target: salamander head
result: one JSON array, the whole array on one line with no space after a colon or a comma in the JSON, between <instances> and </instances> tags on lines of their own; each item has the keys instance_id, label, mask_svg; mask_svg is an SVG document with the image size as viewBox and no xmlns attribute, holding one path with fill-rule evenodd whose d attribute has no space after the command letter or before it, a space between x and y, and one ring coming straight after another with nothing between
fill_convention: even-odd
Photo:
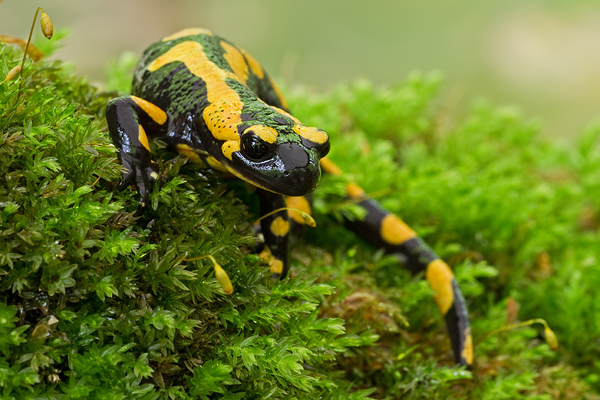
<instances>
[{"instance_id":1,"label":"salamander head","mask_svg":"<svg viewBox=\"0 0 600 400\"><path fill-rule=\"evenodd\" d=\"M243 128L239 142L235 143L223 144L223 153L226 157L222 162L229 171L241 179L258 187L277 193L290 196L301 196L313 191L316 187L320 178L320 171L319 160L329 152L330 145L328 136L326 132L317 128L304 126L298 120L283 123L261 124L254 124Z\"/></svg>"}]
</instances>

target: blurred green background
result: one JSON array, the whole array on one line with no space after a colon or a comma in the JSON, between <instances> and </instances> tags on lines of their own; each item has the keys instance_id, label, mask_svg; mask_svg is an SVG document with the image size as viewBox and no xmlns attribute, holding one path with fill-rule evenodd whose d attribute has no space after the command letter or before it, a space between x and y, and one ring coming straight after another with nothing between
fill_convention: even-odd
<instances>
[{"instance_id":1,"label":"blurred green background","mask_svg":"<svg viewBox=\"0 0 600 400\"><path fill-rule=\"evenodd\" d=\"M35 8L41 5L51 17L56 28L69 27L73 31L55 57L74 62L78 72L97 82L103 81L103 69L106 61L126 51L141 53L148 44L181 28L196 26L208 28L229 39L255 56L271 73L288 84L302 83L321 91L342 80L366 78L381 84L400 82L413 70L441 70L446 82L441 100L451 113L459 112L475 97L484 96L497 104L516 104L528 115L542 118L544 134L569 140L600 113L600 2L579 0L547 1L519 0L372 0L368 1L330 0L283 1L279 0L104 0L100 1L38 0L3 0L0 5L0 33L26 38Z\"/></svg>"}]
</instances>

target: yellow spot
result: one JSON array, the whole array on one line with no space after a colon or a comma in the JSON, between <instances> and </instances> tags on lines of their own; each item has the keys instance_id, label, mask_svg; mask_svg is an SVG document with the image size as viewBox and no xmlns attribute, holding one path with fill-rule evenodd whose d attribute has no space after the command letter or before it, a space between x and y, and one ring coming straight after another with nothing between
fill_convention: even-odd
<instances>
[{"instance_id":1,"label":"yellow spot","mask_svg":"<svg viewBox=\"0 0 600 400\"><path fill-rule=\"evenodd\" d=\"M243 55L237 48L230 44L222 40L220 43L224 50L226 51L223 56L233 71L236 76L240 79L240 81L246 84L248 78L249 72L248 65Z\"/></svg>"},{"instance_id":2,"label":"yellow spot","mask_svg":"<svg viewBox=\"0 0 600 400\"><path fill-rule=\"evenodd\" d=\"M173 34L162 39L163 42L176 39L183 37L203 34L211 36L214 34L209 30L208 30L201 28L188 28L177 32Z\"/></svg>"},{"instance_id":3,"label":"yellow spot","mask_svg":"<svg viewBox=\"0 0 600 400\"><path fill-rule=\"evenodd\" d=\"M270 77L269 80L273 89L275 93L279 99L281 103L284 108L289 109L288 103L287 102L280 90L273 80Z\"/></svg>"},{"instance_id":4,"label":"yellow spot","mask_svg":"<svg viewBox=\"0 0 600 400\"><path fill-rule=\"evenodd\" d=\"M156 180L157 178L158 180L159 175L157 174L159 173L153 172L150 173L151 178Z\"/></svg>"},{"instance_id":5,"label":"yellow spot","mask_svg":"<svg viewBox=\"0 0 600 400\"><path fill-rule=\"evenodd\" d=\"M410 227L394 214L388 214L383 219L381 223L381 236L386 242L395 245L399 245L410 239L417 237L417 235Z\"/></svg>"},{"instance_id":6,"label":"yellow spot","mask_svg":"<svg viewBox=\"0 0 600 400\"><path fill-rule=\"evenodd\" d=\"M233 287L231 282L230 279L225 271L220 265L216 264L214 265L215 275L225 294L229 295L233 293Z\"/></svg>"},{"instance_id":7,"label":"yellow spot","mask_svg":"<svg viewBox=\"0 0 600 400\"><path fill-rule=\"evenodd\" d=\"M283 270L283 263L281 260L274 258L272 258L269 263L270 265L270 271L275 274L281 274Z\"/></svg>"},{"instance_id":8,"label":"yellow spot","mask_svg":"<svg viewBox=\"0 0 600 400\"><path fill-rule=\"evenodd\" d=\"M286 235L289 231L290 226L289 221L288 221L283 218L279 216L273 220L270 226L270 229L273 234L277 236L282 237Z\"/></svg>"},{"instance_id":9,"label":"yellow spot","mask_svg":"<svg viewBox=\"0 0 600 400\"><path fill-rule=\"evenodd\" d=\"M307 199L303 196L299 197L285 197L287 207L289 207L298 209L310 215L312 210L310 204ZM300 213L294 210L288 210L288 214L290 218L292 218L295 222L301 224L305 224L304 219Z\"/></svg>"},{"instance_id":10,"label":"yellow spot","mask_svg":"<svg viewBox=\"0 0 600 400\"><path fill-rule=\"evenodd\" d=\"M435 293L434 299L443 316L446 314L450 308L453 302L453 297L452 282L454 276L448 265L440 259L438 259L431 262L427 267L425 276Z\"/></svg>"},{"instance_id":11,"label":"yellow spot","mask_svg":"<svg viewBox=\"0 0 600 400\"><path fill-rule=\"evenodd\" d=\"M365 195L365 191L355 183L348 183L346 186L346 191L349 197L357 198L358 197L362 197Z\"/></svg>"},{"instance_id":12,"label":"yellow spot","mask_svg":"<svg viewBox=\"0 0 600 400\"><path fill-rule=\"evenodd\" d=\"M263 259L264 261L269 262L273 256L272 255L270 250L268 247L264 247L264 249L259 253L259 257Z\"/></svg>"},{"instance_id":13,"label":"yellow spot","mask_svg":"<svg viewBox=\"0 0 600 400\"><path fill-rule=\"evenodd\" d=\"M215 158L211 156L206 156L206 160L210 167L223 172L230 172L226 167Z\"/></svg>"},{"instance_id":14,"label":"yellow spot","mask_svg":"<svg viewBox=\"0 0 600 400\"><path fill-rule=\"evenodd\" d=\"M253 125L245 130L244 133L245 134L250 131L253 131L255 135L259 137L263 140L268 143L274 143L276 140L279 134L277 130L271 127L263 125Z\"/></svg>"},{"instance_id":15,"label":"yellow spot","mask_svg":"<svg viewBox=\"0 0 600 400\"><path fill-rule=\"evenodd\" d=\"M324 131L314 127L309 127L302 125L295 125L293 128L294 132L300 136L315 143L322 144L326 143L329 139L328 134Z\"/></svg>"},{"instance_id":16,"label":"yellow spot","mask_svg":"<svg viewBox=\"0 0 600 400\"><path fill-rule=\"evenodd\" d=\"M138 134L138 139L143 146L146 150L150 151L149 143L147 137L147 136L142 126L140 124Z\"/></svg>"},{"instance_id":17,"label":"yellow spot","mask_svg":"<svg viewBox=\"0 0 600 400\"><path fill-rule=\"evenodd\" d=\"M472 338L471 331L470 327L466 328L464 332L465 338L463 345L463 350L461 353L462 358L466 361L468 365L471 365L473 361L473 355L474 355Z\"/></svg>"},{"instance_id":18,"label":"yellow spot","mask_svg":"<svg viewBox=\"0 0 600 400\"><path fill-rule=\"evenodd\" d=\"M242 50L241 50L243 55L244 55L249 66L252 71L259 79L263 79L264 77L264 72L261 66L256 59L246 52Z\"/></svg>"},{"instance_id":19,"label":"yellow spot","mask_svg":"<svg viewBox=\"0 0 600 400\"><path fill-rule=\"evenodd\" d=\"M342 175L342 170L336 165L327 158L322 158L320 161L320 165L321 167L324 171L333 175Z\"/></svg>"},{"instance_id":20,"label":"yellow spot","mask_svg":"<svg viewBox=\"0 0 600 400\"><path fill-rule=\"evenodd\" d=\"M193 162L198 163L202 163L202 159L199 156L196 151L195 151L189 146L185 144L177 144L176 148L177 152L187 157Z\"/></svg>"},{"instance_id":21,"label":"yellow spot","mask_svg":"<svg viewBox=\"0 0 600 400\"><path fill-rule=\"evenodd\" d=\"M269 264L271 272L277 274L281 274L283 270L283 263L282 261L275 258L268 247L265 247L264 249L259 255L263 260Z\"/></svg>"},{"instance_id":22,"label":"yellow spot","mask_svg":"<svg viewBox=\"0 0 600 400\"><path fill-rule=\"evenodd\" d=\"M232 153L238 151L240 151L240 142L236 140L229 140L222 144L221 150L224 156L230 160L232 160Z\"/></svg>"},{"instance_id":23,"label":"yellow spot","mask_svg":"<svg viewBox=\"0 0 600 400\"><path fill-rule=\"evenodd\" d=\"M164 124L167 120L167 116L165 112L153 104L145 100L135 96L131 96L131 98L152 120L160 125Z\"/></svg>"}]
</instances>

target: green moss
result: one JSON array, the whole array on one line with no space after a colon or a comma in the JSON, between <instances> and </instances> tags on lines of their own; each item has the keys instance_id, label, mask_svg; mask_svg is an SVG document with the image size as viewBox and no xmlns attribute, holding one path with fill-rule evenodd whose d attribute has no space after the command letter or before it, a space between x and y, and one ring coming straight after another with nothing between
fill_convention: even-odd
<instances>
[{"instance_id":1,"label":"green moss","mask_svg":"<svg viewBox=\"0 0 600 400\"><path fill-rule=\"evenodd\" d=\"M115 191L121 168L108 137L103 114L106 102L118 93L100 93L62 64L27 63L19 97L19 81L0 84L0 390L4 398L274 399L451 398L513 399L520 398L594 398L599 382L597 369L600 308L596 299L600 214L600 175L599 126L591 125L575 146L567 147L541 141L538 123L526 120L515 110L477 102L466 120L452 121L435 101L440 79L438 75L412 75L404 84L378 89L365 82L338 86L328 94L312 95L300 90L290 96L291 107L303 122L327 129L333 139L331 158L348 172L348 177L326 177L315 195L317 226L295 243L292 262L294 278L275 283L261 260L252 253L251 221L255 218L229 183L173 154L161 153L162 186L153 190L151 209L135 220L136 198L134 190ZM395 260L365 245L338 225L340 213L357 213L351 205L339 200L346 179L355 179L389 209L402 215L454 268L472 312L476 359L473 374L452 366L449 342L426 282L405 272ZM519 319L545 318L557 334L562 347L552 354L536 327L506 332L477 343L485 334L503 325L515 302L520 305ZM236 291L226 297L215 278L210 260L184 261L210 253L228 272ZM126 91L131 56L111 65L111 88ZM0 48L1 77L20 61L20 51L4 46Z\"/></svg>"},{"instance_id":2,"label":"green moss","mask_svg":"<svg viewBox=\"0 0 600 400\"><path fill-rule=\"evenodd\" d=\"M600 129L596 123L586 129L574 147L541 139L539 122L525 119L515 108L493 106L485 102L476 102L465 120L454 121L442 113L443 106L436 106L435 97L439 76L416 74L397 87L375 88L365 81L337 87L330 94L309 97L305 92L298 91L291 104L299 118L310 124L328 123L333 142L331 157L348 175L376 197L386 208L404 217L455 270L471 311L477 360L474 380L463 387L474 398L519 398L526 397L579 398L599 383L595 369L600 331L597 323L598 251L600 247L598 190ZM361 243L345 236L329 251L340 251L348 246L360 246L351 274L336 272L326 265L319 267L341 280L339 292L347 291L347 279L358 271L369 272L383 298L396 300L419 336L416 345L432 334L420 331L419 324L435 317L437 326L441 326L439 318L429 310L427 289L398 270L394 262L363 251ZM546 319L557 334L562 347L553 354L543 342L542 331L531 329L506 332L477 343L486 333L506 324L509 298L520 306L519 321L538 317ZM323 214L352 212L351 206L335 200L344 190L344 178L325 178L315 198L316 209ZM392 374L403 368L396 363L384 385L387 394L395 393L392 388L404 385ZM323 243L326 237L340 234L336 228L322 225L314 243ZM548 378L550 371L564 371L560 385ZM401 354L414 343L409 340L390 353ZM441 396L461 397L461 390ZM344 248L343 241L352 243Z\"/></svg>"}]
</instances>

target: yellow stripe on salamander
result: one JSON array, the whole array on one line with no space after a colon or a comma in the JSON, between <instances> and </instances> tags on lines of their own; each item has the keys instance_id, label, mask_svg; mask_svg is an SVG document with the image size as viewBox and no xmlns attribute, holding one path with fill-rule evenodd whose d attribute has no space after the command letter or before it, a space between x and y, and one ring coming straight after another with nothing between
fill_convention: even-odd
<instances>
[{"instance_id":1,"label":"yellow stripe on salamander","mask_svg":"<svg viewBox=\"0 0 600 400\"><path fill-rule=\"evenodd\" d=\"M230 172L226 167L215 158L211 156L206 156L206 160L210 167L211 167L219 171L226 172Z\"/></svg>"},{"instance_id":2,"label":"yellow stripe on salamander","mask_svg":"<svg viewBox=\"0 0 600 400\"><path fill-rule=\"evenodd\" d=\"M138 135L138 139L143 146L146 150L150 151L150 149L148 139L146 134L145 131L141 125L139 125Z\"/></svg>"},{"instance_id":3,"label":"yellow stripe on salamander","mask_svg":"<svg viewBox=\"0 0 600 400\"><path fill-rule=\"evenodd\" d=\"M249 69L246 60L241 52L234 46L222 40L220 43L224 50L226 51L223 56L233 71L233 72L239 79L242 83L246 84L249 74Z\"/></svg>"},{"instance_id":4,"label":"yellow stripe on salamander","mask_svg":"<svg viewBox=\"0 0 600 400\"><path fill-rule=\"evenodd\" d=\"M198 154L192 148L187 145L183 144L178 144L176 147L177 152L189 158L192 162L197 163L202 163L202 161Z\"/></svg>"},{"instance_id":5,"label":"yellow stripe on salamander","mask_svg":"<svg viewBox=\"0 0 600 400\"><path fill-rule=\"evenodd\" d=\"M224 141L241 139L236 127L241 123L242 110L244 105L236 91L231 88L226 82L227 79L240 80L233 72L227 71L219 67L207 57L201 44L194 41L187 41L175 45L148 66L148 71L155 71L165 65L175 61L183 62L190 72L199 77L205 82L207 90L207 99L210 104L203 110L203 118L209 130L216 139Z\"/></svg>"},{"instance_id":6,"label":"yellow stripe on salamander","mask_svg":"<svg viewBox=\"0 0 600 400\"><path fill-rule=\"evenodd\" d=\"M260 65L256 59L249 54L243 50L240 49L253 73L260 79L264 79L264 72L261 65Z\"/></svg>"},{"instance_id":7,"label":"yellow stripe on salamander","mask_svg":"<svg viewBox=\"0 0 600 400\"><path fill-rule=\"evenodd\" d=\"M167 116L165 112L153 104L147 101L135 96L131 96L131 98L152 120L162 126L167 120Z\"/></svg>"}]
</instances>

